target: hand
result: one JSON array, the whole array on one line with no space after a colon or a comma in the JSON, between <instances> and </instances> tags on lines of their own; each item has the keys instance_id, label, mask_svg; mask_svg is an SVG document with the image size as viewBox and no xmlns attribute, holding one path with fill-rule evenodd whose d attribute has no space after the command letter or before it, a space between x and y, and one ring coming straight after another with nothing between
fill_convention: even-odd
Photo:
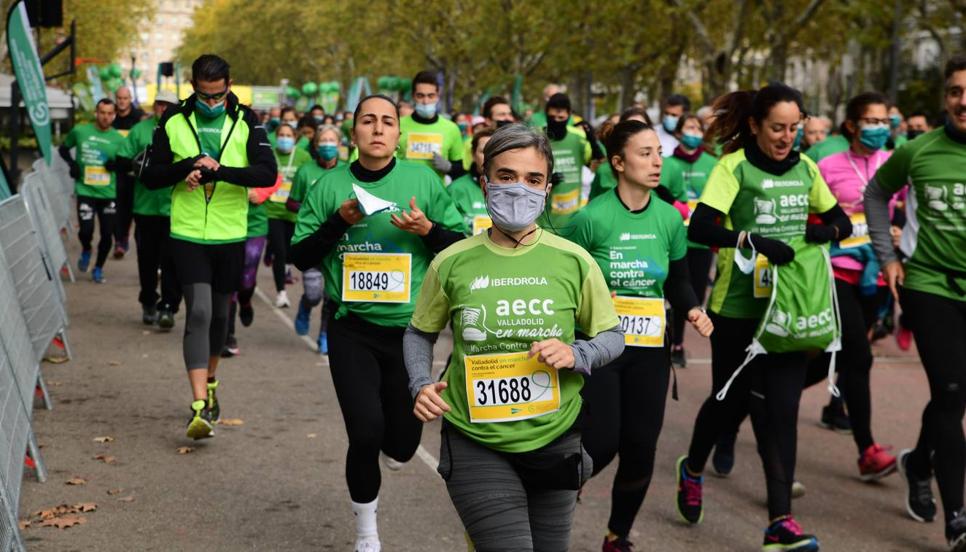
<instances>
[{"instance_id":1,"label":"hand","mask_svg":"<svg viewBox=\"0 0 966 552\"><path fill-rule=\"evenodd\" d=\"M838 239L836 227L830 225L820 224L810 224L806 226L805 233L805 237L806 241L812 243L823 244Z\"/></svg>"},{"instance_id":2,"label":"hand","mask_svg":"<svg viewBox=\"0 0 966 552\"><path fill-rule=\"evenodd\" d=\"M583 130L588 140L592 140L596 138L596 136L592 127L585 119L573 125Z\"/></svg>"},{"instance_id":3,"label":"hand","mask_svg":"<svg viewBox=\"0 0 966 552\"><path fill-rule=\"evenodd\" d=\"M188 191L193 191L198 188L201 184L202 175L200 170L196 169L190 172L186 179Z\"/></svg>"},{"instance_id":4,"label":"hand","mask_svg":"<svg viewBox=\"0 0 966 552\"><path fill-rule=\"evenodd\" d=\"M432 163L433 167L438 171L444 173L449 173L452 168L452 163L445 158L434 152L433 154Z\"/></svg>"},{"instance_id":5,"label":"hand","mask_svg":"<svg viewBox=\"0 0 966 552\"><path fill-rule=\"evenodd\" d=\"M248 192L248 198L249 202L254 204L258 204L260 199L257 190L249 187Z\"/></svg>"},{"instance_id":6,"label":"hand","mask_svg":"<svg viewBox=\"0 0 966 552\"><path fill-rule=\"evenodd\" d=\"M417 395L414 407L414 414L421 422L430 422L441 416L446 412L450 411L450 407L446 403L439 394L448 386L446 382L438 382L423 386Z\"/></svg>"},{"instance_id":7,"label":"hand","mask_svg":"<svg viewBox=\"0 0 966 552\"><path fill-rule=\"evenodd\" d=\"M357 199L348 199L342 203L338 211L340 215L348 224L353 225L362 220L365 216L360 209Z\"/></svg>"},{"instance_id":8,"label":"hand","mask_svg":"<svg viewBox=\"0 0 966 552\"><path fill-rule=\"evenodd\" d=\"M415 197L412 197L410 203L411 210L409 214L402 210L400 215L391 214L391 221L393 225L402 230L421 236L426 236L432 228L433 224L416 205Z\"/></svg>"},{"instance_id":9,"label":"hand","mask_svg":"<svg viewBox=\"0 0 966 552\"><path fill-rule=\"evenodd\" d=\"M198 158L194 163L194 167L197 168L205 167L213 171L217 171L220 167L220 164L216 160L209 156L205 155Z\"/></svg>"},{"instance_id":10,"label":"hand","mask_svg":"<svg viewBox=\"0 0 966 552\"><path fill-rule=\"evenodd\" d=\"M713 323L705 312L700 307L693 307L688 313L688 320L699 334L703 337L708 337L713 331Z\"/></svg>"},{"instance_id":11,"label":"hand","mask_svg":"<svg viewBox=\"0 0 966 552\"><path fill-rule=\"evenodd\" d=\"M528 357L539 356L539 361L558 370L562 369L573 368L575 365L575 359L572 347L555 338L533 343L529 352Z\"/></svg>"},{"instance_id":12,"label":"hand","mask_svg":"<svg viewBox=\"0 0 966 552\"><path fill-rule=\"evenodd\" d=\"M890 226L890 235L892 240L892 244L894 248L898 248L901 240L902 232L902 228L897 226Z\"/></svg>"},{"instance_id":13,"label":"hand","mask_svg":"<svg viewBox=\"0 0 966 552\"><path fill-rule=\"evenodd\" d=\"M903 286L905 273L904 268L901 262L897 260L888 263L882 267L882 272L888 285L893 297L898 304L899 298L898 287Z\"/></svg>"},{"instance_id":14,"label":"hand","mask_svg":"<svg viewBox=\"0 0 966 552\"><path fill-rule=\"evenodd\" d=\"M779 240L767 238L757 234L749 234L746 239L747 245L751 246L766 257L772 265L782 265L790 263L794 260L795 252L790 246Z\"/></svg>"}]
</instances>

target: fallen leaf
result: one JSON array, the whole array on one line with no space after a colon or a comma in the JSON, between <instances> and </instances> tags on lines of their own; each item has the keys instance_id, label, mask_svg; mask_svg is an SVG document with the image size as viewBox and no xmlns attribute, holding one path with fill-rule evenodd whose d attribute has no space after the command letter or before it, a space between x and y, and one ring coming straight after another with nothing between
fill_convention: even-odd
<instances>
[{"instance_id":1,"label":"fallen leaf","mask_svg":"<svg viewBox=\"0 0 966 552\"><path fill-rule=\"evenodd\" d=\"M88 502L84 503L80 503L73 506L81 512L89 512L97 510L97 504L92 502Z\"/></svg>"},{"instance_id":2,"label":"fallen leaf","mask_svg":"<svg viewBox=\"0 0 966 552\"><path fill-rule=\"evenodd\" d=\"M144 331L142 331L142 335L146 336L151 334L151 332L146 330Z\"/></svg>"},{"instance_id":3,"label":"fallen leaf","mask_svg":"<svg viewBox=\"0 0 966 552\"><path fill-rule=\"evenodd\" d=\"M117 361L109 361L108 365L109 364L111 366L121 366L121 362Z\"/></svg>"},{"instance_id":4,"label":"fallen leaf","mask_svg":"<svg viewBox=\"0 0 966 552\"><path fill-rule=\"evenodd\" d=\"M183 455L191 453L195 450L193 447L185 446L184 447L180 447L177 449L177 453Z\"/></svg>"},{"instance_id":5,"label":"fallen leaf","mask_svg":"<svg viewBox=\"0 0 966 552\"><path fill-rule=\"evenodd\" d=\"M102 443L107 443L115 441L114 437L108 436L102 436L100 437L96 437L93 439L95 442Z\"/></svg>"},{"instance_id":6,"label":"fallen leaf","mask_svg":"<svg viewBox=\"0 0 966 552\"><path fill-rule=\"evenodd\" d=\"M118 499L119 501L129 503L134 501L135 500L134 496L125 496L127 497L122 497Z\"/></svg>"},{"instance_id":7,"label":"fallen leaf","mask_svg":"<svg viewBox=\"0 0 966 552\"><path fill-rule=\"evenodd\" d=\"M316 438L317 436L317 434L315 433L309 433L311 434L307 434L307 438L312 439Z\"/></svg>"},{"instance_id":8,"label":"fallen leaf","mask_svg":"<svg viewBox=\"0 0 966 552\"><path fill-rule=\"evenodd\" d=\"M119 488L117 489L111 489L107 491L107 494L113 496L119 494L124 490Z\"/></svg>"},{"instance_id":9,"label":"fallen leaf","mask_svg":"<svg viewBox=\"0 0 966 552\"><path fill-rule=\"evenodd\" d=\"M60 381L56 380L47 380L47 382L46 382L48 386L58 387L63 385L64 384Z\"/></svg>"},{"instance_id":10,"label":"fallen leaf","mask_svg":"<svg viewBox=\"0 0 966 552\"><path fill-rule=\"evenodd\" d=\"M50 519L62 515L72 513L77 513L77 507L62 504L55 507L34 512L31 516L42 519Z\"/></svg>"},{"instance_id":11,"label":"fallen leaf","mask_svg":"<svg viewBox=\"0 0 966 552\"><path fill-rule=\"evenodd\" d=\"M31 522L28 520L19 520L18 525L21 530L25 530L31 526Z\"/></svg>"},{"instance_id":12,"label":"fallen leaf","mask_svg":"<svg viewBox=\"0 0 966 552\"><path fill-rule=\"evenodd\" d=\"M222 418L218 423L219 425L226 426L240 426L244 424L243 420L236 418Z\"/></svg>"},{"instance_id":13,"label":"fallen leaf","mask_svg":"<svg viewBox=\"0 0 966 552\"><path fill-rule=\"evenodd\" d=\"M65 515L65 516L48 519L43 520L39 525L43 527L55 527L61 529L69 528L70 527L81 524L86 523L86 517L79 515Z\"/></svg>"},{"instance_id":14,"label":"fallen leaf","mask_svg":"<svg viewBox=\"0 0 966 552\"><path fill-rule=\"evenodd\" d=\"M75 486L86 485L87 481L85 479L78 477L74 477L65 482L67 483L65 484Z\"/></svg>"},{"instance_id":15,"label":"fallen leaf","mask_svg":"<svg viewBox=\"0 0 966 552\"><path fill-rule=\"evenodd\" d=\"M106 464L116 464L117 462L115 457L113 456L100 454L95 456L94 459L102 461Z\"/></svg>"}]
</instances>

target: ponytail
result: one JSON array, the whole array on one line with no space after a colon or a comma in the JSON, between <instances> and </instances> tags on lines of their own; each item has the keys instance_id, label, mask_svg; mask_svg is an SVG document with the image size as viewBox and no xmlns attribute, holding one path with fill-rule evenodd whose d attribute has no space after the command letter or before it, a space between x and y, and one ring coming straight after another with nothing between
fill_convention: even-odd
<instances>
[{"instance_id":1,"label":"ponytail","mask_svg":"<svg viewBox=\"0 0 966 552\"><path fill-rule=\"evenodd\" d=\"M792 102L796 104L803 116L806 115L803 98L799 91L784 84L776 83L764 87L757 91L747 90L733 92L720 97L715 100L712 107L715 119L708 129L708 133L715 142L722 144L724 153L732 153L744 147L746 141L753 139L749 119L753 119L760 124L767 118L773 106L781 102Z\"/></svg>"}]
</instances>

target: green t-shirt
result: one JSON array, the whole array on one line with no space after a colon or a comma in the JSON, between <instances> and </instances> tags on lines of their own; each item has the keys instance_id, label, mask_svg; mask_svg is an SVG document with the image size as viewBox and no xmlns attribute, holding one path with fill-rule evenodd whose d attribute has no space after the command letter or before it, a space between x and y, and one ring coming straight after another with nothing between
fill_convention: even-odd
<instances>
[{"instance_id":1,"label":"green t-shirt","mask_svg":"<svg viewBox=\"0 0 966 552\"><path fill-rule=\"evenodd\" d=\"M282 177L282 184L265 203L265 208L268 218L295 222L297 216L286 208L286 202L291 192L295 176L300 167L313 161L309 153L296 147L290 154L282 154L275 150L275 155L278 169Z\"/></svg>"},{"instance_id":2,"label":"green t-shirt","mask_svg":"<svg viewBox=\"0 0 966 552\"><path fill-rule=\"evenodd\" d=\"M687 203L692 213L703 191L708 178L718 159L704 151L693 164L673 155L664 159L664 164L661 171L661 184L665 186L676 200ZM708 249L703 245L694 243L689 241L688 247L698 249Z\"/></svg>"},{"instance_id":3,"label":"green t-shirt","mask_svg":"<svg viewBox=\"0 0 966 552\"><path fill-rule=\"evenodd\" d=\"M554 161L554 172L562 174L563 181L553 186L547 201L548 218L547 210L541 216L538 223L541 227L558 234L568 236L571 217L580 210L582 203L581 193L582 189L582 167L590 161L591 151L589 143L579 134L569 128L566 136L560 140L550 140Z\"/></svg>"},{"instance_id":4,"label":"green t-shirt","mask_svg":"<svg viewBox=\"0 0 966 552\"><path fill-rule=\"evenodd\" d=\"M103 199L116 199L116 173L105 168L105 163L114 160L118 150L125 138L114 128L101 131L93 124L83 124L74 127L65 138L64 145L69 148L75 148L75 159L80 167L80 174L75 182L75 193L79 196Z\"/></svg>"},{"instance_id":5,"label":"green t-shirt","mask_svg":"<svg viewBox=\"0 0 966 552\"><path fill-rule=\"evenodd\" d=\"M410 115L400 119L400 139L397 151L398 158L424 165L435 171L439 178L439 182L443 182L443 174L434 170L432 164L432 154L436 153L450 161L462 163L464 150L462 136L457 125L451 121L439 116L436 121L430 124L417 123Z\"/></svg>"},{"instance_id":6,"label":"green t-shirt","mask_svg":"<svg viewBox=\"0 0 966 552\"><path fill-rule=\"evenodd\" d=\"M172 188L168 187L156 190L149 190L139 179L135 179L134 192L133 213L145 216L170 216L171 194ZM159 121L158 117L151 117L136 124L131 128L118 150L117 155L132 160L152 143L154 129Z\"/></svg>"},{"instance_id":7,"label":"green t-shirt","mask_svg":"<svg viewBox=\"0 0 966 552\"><path fill-rule=\"evenodd\" d=\"M395 204L389 210L370 215L348 229L342 238L322 262L326 295L338 305L337 318L351 312L374 324L391 327L406 327L412 314L416 297L433 254L418 236L395 227L391 222L391 214L397 214L404 209L408 212L411 197L415 197L417 205L430 220L449 230L462 232L462 218L434 173L423 165L397 160L396 165L386 176L375 182L360 182L350 170L337 170L326 173L308 192L299 212L292 244L297 243L313 233L350 197L354 197L353 183L375 197ZM344 270L346 259L351 253L354 268ZM351 285L344 291L343 278Z\"/></svg>"},{"instance_id":8,"label":"green t-shirt","mask_svg":"<svg viewBox=\"0 0 966 552\"><path fill-rule=\"evenodd\" d=\"M467 235L473 235L474 229L479 230L489 226L488 222L490 221L484 194L477 180L470 174L466 174L451 183L447 190L457 209L463 217L464 225L463 233Z\"/></svg>"},{"instance_id":9,"label":"green t-shirt","mask_svg":"<svg viewBox=\"0 0 966 552\"><path fill-rule=\"evenodd\" d=\"M592 200L608 191L612 190L617 187L618 181L609 161L605 161L598 166L595 172L595 176L592 182L589 196L589 200Z\"/></svg>"},{"instance_id":10,"label":"green t-shirt","mask_svg":"<svg viewBox=\"0 0 966 552\"><path fill-rule=\"evenodd\" d=\"M451 409L444 417L468 437L487 447L509 453L518 453L539 449L566 432L574 423L580 412L583 377L571 370L558 370L559 409L529 418L505 421L471 420L467 386L466 356L526 352L534 342L555 338L572 344L577 330L591 337L620 323L599 268L588 253L575 244L544 231L538 231L539 235L533 244L512 249L495 245L486 232L460 241L440 253L427 272L412 321L413 327L425 332L436 333L453 323L453 352L444 380L449 384L441 395ZM484 394L482 402L479 397L481 390L474 386L476 405L487 403L485 382L477 380ZM495 400L491 389L489 404Z\"/></svg>"},{"instance_id":11,"label":"green t-shirt","mask_svg":"<svg viewBox=\"0 0 966 552\"><path fill-rule=\"evenodd\" d=\"M636 213L627 209L614 190L601 196L581 210L573 219L574 232L570 239L586 249L598 264L610 289L620 296L632 296L654 298L662 298L664 283L667 277L670 262L683 258L687 252L686 236L679 211L653 194L642 212Z\"/></svg>"},{"instance_id":12,"label":"green t-shirt","mask_svg":"<svg viewBox=\"0 0 966 552\"><path fill-rule=\"evenodd\" d=\"M266 207L266 202L257 205L253 203L249 202L247 220L248 222L246 238L260 237L268 235L268 217Z\"/></svg>"},{"instance_id":13,"label":"green t-shirt","mask_svg":"<svg viewBox=\"0 0 966 552\"><path fill-rule=\"evenodd\" d=\"M805 153L806 156L816 163L828 156L848 150L850 146L849 140L841 135L834 135L828 137L824 140L810 147Z\"/></svg>"},{"instance_id":14,"label":"green t-shirt","mask_svg":"<svg viewBox=\"0 0 966 552\"><path fill-rule=\"evenodd\" d=\"M907 264L904 287L961 301L966 301L966 295L958 294L950 287L945 270L966 273L966 170L966 144L956 142L948 136L944 128L938 128L912 140L896 150L875 174L875 179L887 192L898 192L906 183L910 185L909 201L915 205L915 218L918 223L918 233L914 240L915 248ZM957 278L956 282L966 290L966 278ZM912 231L908 224L905 231Z\"/></svg>"},{"instance_id":15,"label":"green t-shirt","mask_svg":"<svg viewBox=\"0 0 966 552\"><path fill-rule=\"evenodd\" d=\"M289 196L293 201L302 202L314 184L326 173L333 170L345 170L348 165L340 160L336 160L336 165L330 169L326 169L322 167L314 160L310 159L310 161L303 164L297 171L294 177L292 187Z\"/></svg>"},{"instance_id":16,"label":"green t-shirt","mask_svg":"<svg viewBox=\"0 0 966 552\"><path fill-rule=\"evenodd\" d=\"M221 154L222 144L222 131L227 113L224 113L214 118L210 119L200 115L196 110L194 119L202 152L215 159L219 159Z\"/></svg>"},{"instance_id":17,"label":"green t-shirt","mask_svg":"<svg viewBox=\"0 0 966 552\"><path fill-rule=\"evenodd\" d=\"M772 175L752 165L745 157L745 150L741 149L722 158L713 169L699 202L726 214L724 226L729 229L753 233L787 242L790 238L803 235L809 213L823 213L836 206L837 202L814 162L805 157L784 175ZM743 274L734 263L735 248L719 249L716 277L709 304L711 310L723 316L735 318L761 318L767 307L769 296L755 291L762 289L761 282L755 281L755 275L767 273L757 269L751 274ZM752 250L743 248L742 255L747 258Z\"/></svg>"}]
</instances>

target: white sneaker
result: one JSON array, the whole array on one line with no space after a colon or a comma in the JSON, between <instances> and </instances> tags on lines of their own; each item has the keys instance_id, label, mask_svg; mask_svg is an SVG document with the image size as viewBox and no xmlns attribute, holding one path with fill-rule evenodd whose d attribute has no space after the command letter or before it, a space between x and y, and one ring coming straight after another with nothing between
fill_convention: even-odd
<instances>
[{"instance_id":1,"label":"white sneaker","mask_svg":"<svg viewBox=\"0 0 966 552\"><path fill-rule=\"evenodd\" d=\"M381 552L381 545L378 536L371 536L369 537L358 537L355 544L355 552Z\"/></svg>"},{"instance_id":2,"label":"white sneaker","mask_svg":"<svg viewBox=\"0 0 966 552\"><path fill-rule=\"evenodd\" d=\"M407 463L403 462L400 462L388 456L383 453L380 453L380 457L385 467L390 470L394 471L398 471Z\"/></svg>"},{"instance_id":3,"label":"white sneaker","mask_svg":"<svg viewBox=\"0 0 966 552\"><path fill-rule=\"evenodd\" d=\"M806 492L806 488L801 482L797 481L793 481L791 492L792 498L796 499L805 496Z\"/></svg>"},{"instance_id":4,"label":"white sneaker","mask_svg":"<svg viewBox=\"0 0 966 552\"><path fill-rule=\"evenodd\" d=\"M281 290L283 291L278 292L275 303L275 307L280 308L287 308L291 305L287 296L286 290Z\"/></svg>"}]
</instances>

